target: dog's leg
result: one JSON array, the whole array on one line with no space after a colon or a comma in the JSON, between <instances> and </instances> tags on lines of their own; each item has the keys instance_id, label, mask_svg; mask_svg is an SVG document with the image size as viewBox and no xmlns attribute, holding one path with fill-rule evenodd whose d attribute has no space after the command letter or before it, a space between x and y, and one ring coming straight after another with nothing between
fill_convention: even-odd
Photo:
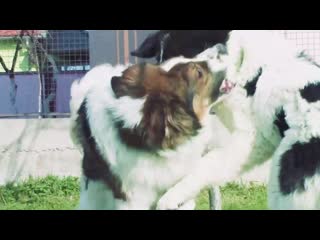
<instances>
[{"instance_id":1,"label":"dog's leg","mask_svg":"<svg viewBox=\"0 0 320 240\"><path fill-rule=\"evenodd\" d=\"M212 184L215 185L222 185L221 183L231 178L231 172L226 165L220 159L227 160L223 157L224 151L217 151L209 153L205 158L208 158L215 161L213 163L207 162L203 165L206 165L206 170L203 166L192 173L188 175L166 193L162 197L158 202L157 207L158 210L172 210L177 209L184 203L191 199L195 198L199 194L201 190ZM209 173L209 169L213 170ZM217 170L218 174L214 174ZM215 178L212 177L215 176Z\"/></svg>"},{"instance_id":2,"label":"dog's leg","mask_svg":"<svg viewBox=\"0 0 320 240\"><path fill-rule=\"evenodd\" d=\"M241 132L239 131L233 136L232 141L234 141L227 146L210 152L201 159L199 159L199 166L195 170L167 192L158 202L157 209L177 209L183 203L194 198L199 194L201 190L210 185L220 186L228 182L236 180L240 175L243 165L249 160L250 162L254 161L248 158L253 158L256 156L249 154L258 150L266 147L265 145L255 144L255 137L249 132ZM260 154L259 158L263 158Z\"/></svg>"},{"instance_id":3,"label":"dog's leg","mask_svg":"<svg viewBox=\"0 0 320 240\"><path fill-rule=\"evenodd\" d=\"M306 139L304 134L298 134L303 131L300 129L289 129L286 133L272 159L271 172L268 187L268 208L271 210L320 210L320 177L317 171L319 165L320 147L320 138L313 135Z\"/></svg>"},{"instance_id":4,"label":"dog's leg","mask_svg":"<svg viewBox=\"0 0 320 240\"><path fill-rule=\"evenodd\" d=\"M113 210L116 208L115 203L115 199L114 199L112 191L106 187L104 183L99 181L95 181L89 180L88 182L86 177L82 176L81 179L81 184L80 201L77 210Z\"/></svg>"},{"instance_id":5,"label":"dog's leg","mask_svg":"<svg viewBox=\"0 0 320 240\"><path fill-rule=\"evenodd\" d=\"M222 199L220 189L219 187L213 187L209 189L209 199L210 209L213 210L222 210Z\"/></svg>"},{"instance_id":6,"label":"dog's leg","mask_svg":"<svg viewBox=\"0 0 320 240\"><path fill-rule=\"evenodd\" d=\"M279 205L284 205L285 200L283 197L281 200L281 194L279 182L280 166L280 158L289 147L289 146L285 147L283 142L282 142L272 158L270 176L269 175L269 180L267 188L268 202L268 209L273 210L285 210ZM289 204L289 201L287 201L287 208L289 208L289 205L293 205L291 204L293 203Z\"/></svg>"}]
</instances>

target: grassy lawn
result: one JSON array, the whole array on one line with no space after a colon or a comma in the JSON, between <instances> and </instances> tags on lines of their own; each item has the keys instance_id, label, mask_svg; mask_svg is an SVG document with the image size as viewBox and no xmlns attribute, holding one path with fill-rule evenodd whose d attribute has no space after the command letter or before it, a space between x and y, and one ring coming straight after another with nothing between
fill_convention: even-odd
<instances>
[{"instance_id":1,"label":"grassy lawn","mask_svg":"<svg viewBox=\"0 0 320 240\"><path fill-rule=\"evenodd\" d=\"M255 185L251 185L247 186L235 184L229 184L226 186L221 188L222 198L222 206L223 210L267 210L267 195L265 186ZM197 210L205 210L209 209L209 205L208 198L209 200L208 191L203 191L200 195L197 200Z\"/></svg>"},{"instance_id":2,"label":"grassy lawn","mask_svg":"<svg viewBox=\"0 0 320 240\"><path fill-rule=\"evenodd\" d=\"M16 185L10 184L4 187L0 187L0 210L71 210L75 208L79 200L79 180L76 178L70 177L63 179L59 179L55 177L46 177L48 178L35 180L31 179L27 182ZM251 185L249 186L242 186L235 184L230 184L222 188L223 206L223 210L255 210L266 209L266 190L264 186ZM197 199L197 210L205 210L209 209L208 196L208 191L203 191Z\"/></svg>"}]
</instances>

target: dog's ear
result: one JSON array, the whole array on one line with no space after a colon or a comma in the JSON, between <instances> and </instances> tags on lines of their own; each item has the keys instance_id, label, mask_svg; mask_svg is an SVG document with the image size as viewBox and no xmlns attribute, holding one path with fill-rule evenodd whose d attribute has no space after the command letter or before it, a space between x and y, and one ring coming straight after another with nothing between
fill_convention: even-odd
<instances>
[{"instance_id":1,"label":"dog's ear","mask_svg":"<svg viewBox=\"0 0 320 240\"><path fill-rule=\"evenodd\" d=\"M121 77L116 76L112 77L111 82L111 87L116 97L119 98L125 96L129 96L133 98L138 98L143 97L146 93L142 80L142 73L140 73L141 69L139 69L139 66L134 66L129 68L128 68Z\"/></svg>"},{"instance_id":2,"label":"dog's ear","mask_svg":"<svg viewBox=\"0 0 320 240\"><path fill-rule=\"evenodd\" d=\"M143 111L143 118L139 127L144 144L149 148L154 149L159 149L168 148L172 149L183 142L190 137L193 136L200 127L200 123L193 112L188 110L188 107L185 102L181 101L179 97L169 93L152 93L147 97Z\"/></svg>"},{"instance_id":3,"label":"dog's ear","mask_svg":"<svg viewBox=\"0 0 320 240\"><path fill-rule=\"evenodd\" d=\"M116 96L116 97L120 97L124 94L124 90L122 86L121 85L121 77L115 76L113 78L112 76L111 83L111 87L113 91Z\"/></svg>"},{"instance_id":4,"label":"dog's ear","mask_svg":"<svg viewBox=\"0 0 320 240\"><path fill-rule=\"evenodd\" d=\"M158 31L158 32L151 34L145 39L138 49L137 49L130 53L132 54L130 55L141 58L152 58L157 56L157 55L160 51L160 43L162 38L164 34L162 31Z\"/></svg>"}]
</instances>

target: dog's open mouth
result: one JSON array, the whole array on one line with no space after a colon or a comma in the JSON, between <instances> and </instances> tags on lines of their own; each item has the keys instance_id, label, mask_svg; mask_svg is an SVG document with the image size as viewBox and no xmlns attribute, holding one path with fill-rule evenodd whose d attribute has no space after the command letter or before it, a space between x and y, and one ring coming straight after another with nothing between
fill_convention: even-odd
<instances>
[{"instance_id":1,"label":"dog's open mouth","mask_svg":"<svg viewBox=\"0 0 320 240\"><path fill-rule=\"evenodd\" d=\"M227 79L224 79L220 88L220 94L229 94L235 86L235 84L231 82Z\"/></svg>"}]
</instances>

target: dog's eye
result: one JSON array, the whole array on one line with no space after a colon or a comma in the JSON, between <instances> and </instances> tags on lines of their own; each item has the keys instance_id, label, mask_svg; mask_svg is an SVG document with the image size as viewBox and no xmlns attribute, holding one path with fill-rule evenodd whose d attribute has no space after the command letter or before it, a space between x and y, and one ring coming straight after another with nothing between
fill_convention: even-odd
<instances>
[{"instance_id":1,"label":"dog's eye","mask_svg":"<svg viewBox=\"0 0 320 240\"><path fill-rule=\"evenodd\" d=\"M199 79L200 78L204 77L203 76L203 74L201 70L199 68L197 71Z\"/></svg>"}]
</instances>

